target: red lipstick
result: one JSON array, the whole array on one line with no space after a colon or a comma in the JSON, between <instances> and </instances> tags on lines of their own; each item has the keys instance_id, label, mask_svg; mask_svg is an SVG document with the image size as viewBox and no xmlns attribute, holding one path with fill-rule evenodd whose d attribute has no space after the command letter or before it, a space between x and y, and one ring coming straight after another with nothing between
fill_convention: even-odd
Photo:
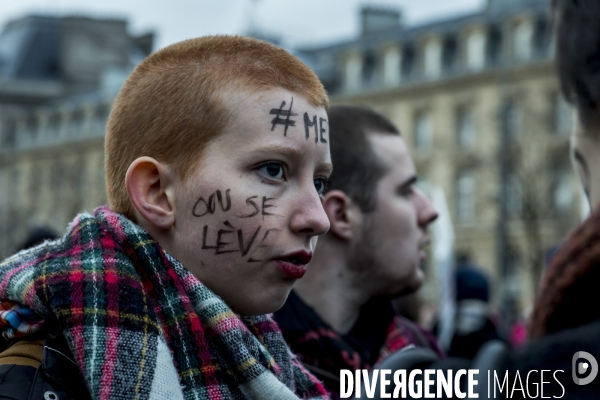
<instances>
[{"instance_id":1,"label":"red lipstick","mask_svg":"<svg viewBox=\"0 0 600 400\"><path fill-rule=\"evenodd\" d=\"M312 253L307 251L302 250L284 255L274 259L279 270L285 274L289 278L293 279L297 279L301 278L305 275L306 271L306 264L308 264L312 258Z\"/></svg>"}]
</instances>

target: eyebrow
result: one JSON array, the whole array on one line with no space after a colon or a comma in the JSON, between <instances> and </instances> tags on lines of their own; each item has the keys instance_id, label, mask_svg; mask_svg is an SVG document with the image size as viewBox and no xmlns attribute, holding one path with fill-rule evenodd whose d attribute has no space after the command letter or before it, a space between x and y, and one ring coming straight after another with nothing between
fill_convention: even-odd
<instances>
[{"instance_id":1,"label":"eyebrow","mask_svg":"<svg viewBox=\"0 0 600 400\"><path fill-rule=\"evenodd\" d=\"M413 185L416 183L418 178L417 175L414 175L410 177L398 186L398 187L400 190Z\"/></svg>"},{"instance_id":2,"label":"eyebrow","mask_svg":"<svg viewBox=\"0 0 600 400\"><path fill-rule=\"evenodd\" d=\"M262 153L278 153L282 155L286 156L290 158L302 158L303 152L298 149L293 147L283 146L275 144L266 145L252 150L253 152Z\"/></svg>"},{"instance_id":3,"label":"eyebrow","mask_svg":"<svg viewBox=\"0 0 600 400\"><path fill-rule=\"evenodd\" d=\"M333 165L330 163L324 163L319 165L318 169L324 173L331 174L333 170Z\"/></svg>"}]
</instances>

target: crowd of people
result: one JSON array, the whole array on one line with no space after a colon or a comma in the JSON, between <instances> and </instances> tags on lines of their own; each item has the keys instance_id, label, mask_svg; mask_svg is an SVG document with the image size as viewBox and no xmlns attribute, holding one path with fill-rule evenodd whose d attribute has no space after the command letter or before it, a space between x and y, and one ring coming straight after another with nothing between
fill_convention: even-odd
<instances>
[{"instance_id":1,"label":"crowd of people","mask_svg":"<svg viewBox=\"0 0 600 400\"><path fill-rule=\"evenodd\" d=\"M62 237L40 230L23 245L23 250L0 263L0 399L339 399L341 370L375 369L393 357L398 362L415 347L428 350L430 367L444 370L476 366L493 342L503 346L491 367L515 377L521 371L564 370L574 379L548 384L545 395L575 399L600 397L600 378L586 385L577 381L573 355L579 351L600 358L600 322L595 285L600 281L600 138L600 3L596 0L554 0L552 7L555 25L557 70L565 98L573 105L577 116L572 136L572 158L593 212L565 241L548 263L527 329L528 341L516 350L498 330L489 305L489 283L485 274L465 257L457 262L455 331L449 348L441 349L434 334L403 312L396 299L415 294L423 283L429 225L439 216L436 208L416 185L418 172L400 131L387 118L365 107L330 105L326 92L314 72L294 56L279 47L255 39L233 36L210 36L179 42L153 53L136 67L118 94L110 114L105 141L105 170L108 205L75 217Z\"/></svg>"}]
</instances>

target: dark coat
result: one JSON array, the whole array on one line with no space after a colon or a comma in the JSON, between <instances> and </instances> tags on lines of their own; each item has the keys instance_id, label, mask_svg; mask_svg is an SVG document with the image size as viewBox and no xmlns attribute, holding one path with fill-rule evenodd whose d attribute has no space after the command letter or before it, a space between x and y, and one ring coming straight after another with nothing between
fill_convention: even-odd
<instances>
[{"instance_id":1,"label":"dark coat","mask_svg":"<svg viewBox=\"0 0 600 400\"><path fill-rule=\"evenodd\" d=\"M26 365L8 364L0 365L0 399L21 400L69 400L74 399L83 400L91 399L84 380L76 363L72 359L72 355L66 342L62 335L48 335L44 342L42 354L42 361L38 368Z\"/></svg>"}]
</instances>

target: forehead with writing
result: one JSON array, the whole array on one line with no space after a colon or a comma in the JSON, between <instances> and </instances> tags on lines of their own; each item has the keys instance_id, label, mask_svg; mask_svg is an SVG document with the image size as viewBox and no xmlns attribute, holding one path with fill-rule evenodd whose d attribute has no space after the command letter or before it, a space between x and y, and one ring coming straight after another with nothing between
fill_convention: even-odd
<instances>
[{"instance_id":1,"label":"forehead with writing","mask_svg":"<svg viewBox=\"0 0 600 400\"><path fill-rule=\"evenodd\" d=\"M282 137L292 139L302 138L306 142L318 146L328 146L329 138L329 124L325 109L321 107L316 107L311 104L301 95L282 89L272 89L265 91L244 96L240 94L234 94L232 103L237 103L232 109L230 114L232 118L230 122L230 128L239 132L247 131L249 125Z\"/></svg>"},{"instance_id":2,"label":"forehead with writing","mask_svg":"<svg viewBox=\"0 0 600 400\"><path fill-rule=\"evenodd\" d=\"M273 116L271 122L271 131L275 131L278 126L282 127L284 136L287 136L288 128L302 125L305 135L305 140L314 140L314 144L324 143L328 143L328 120L316 114L312 114L307 111L303 113L299 112L294 112L293 105L295 96L291 95L287 102L284 98L278 108L271 108L268 114Z\"/></svg>"}]
</instances>

